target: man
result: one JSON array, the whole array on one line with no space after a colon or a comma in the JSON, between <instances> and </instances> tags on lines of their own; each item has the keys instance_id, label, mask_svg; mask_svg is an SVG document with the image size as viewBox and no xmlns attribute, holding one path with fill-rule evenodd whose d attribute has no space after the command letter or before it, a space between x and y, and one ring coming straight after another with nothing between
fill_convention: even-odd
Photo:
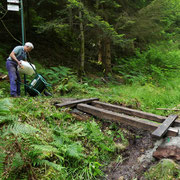
<instances>
[{"instance_id":1,"label":"man","mask_svg":"<svg viewBox=\"0 0 180 180\"><path fill-rule=\"evenodd\" d=\"M7 67L10 83L10 94L12 97L16 97L20 96L20 77L19 73L17 69L18 64L21 69L22 66L20 60L27 60L27 53L31 51L34 47L32 43L28 42L23 46L16 46L10 54L8 58L7 57L6 65L6 69Z\"/></svg>"}]
</instances>

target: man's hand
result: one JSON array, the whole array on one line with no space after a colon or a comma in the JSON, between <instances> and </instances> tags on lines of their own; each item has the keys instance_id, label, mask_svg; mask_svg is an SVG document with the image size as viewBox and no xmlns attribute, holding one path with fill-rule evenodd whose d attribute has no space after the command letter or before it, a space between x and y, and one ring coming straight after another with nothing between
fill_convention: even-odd
<instances>
[{"instance_id":1,"label":"man's hand","mask_svg":"<svg viewBox=\"0 0 180 180\"><path fill-rule=\"evenodd\" d=\"M19 61L18 60L18 64L21 69L23 69L22 63Z\"/></svg>"}]
</instances>

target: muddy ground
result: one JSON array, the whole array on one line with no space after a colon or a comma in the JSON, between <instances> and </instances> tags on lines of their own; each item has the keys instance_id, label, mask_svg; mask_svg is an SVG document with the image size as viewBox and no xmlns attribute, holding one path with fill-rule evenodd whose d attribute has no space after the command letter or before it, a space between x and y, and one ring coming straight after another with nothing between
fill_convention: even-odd
<instances>
[{"instance_id":1,"label":"muddy ground","mask_svg":"<svg viewBox=\"0 0 180 180\"><path fill-rule=\"evenodd\" d=\"M151 135L148 131L140 130L128 126L126 128L128 128L134 135L135 133L137 137L141 137L139 138L129 139L129 146L122 152L121 153L122 157L122 161L120 162L113 162L107 167L105 172L107 176L106 177L107 180L132 180L136 178L137 179L144 180L145 178L143 175L146 170L154 163L155 159L153 159L151 155L152 150L154 147L155 140L153 139L152 139Z\"/></svg>"},{"instance_id":2,"label":"muddy ground","mask_svg":"<svg viewBox=\"0 0 180 180\"><path fill-rule=\"evenodd\" d=\"M127 125L116 123L116 129L118 126L118 129L127 130L128 134L126 138L128 139L129 144L125 149L121 150L118 152L121 157L122 155L122 159L118 162L116 160L112 162L106 167L104 172L106 176L102 178L99 179L103 180L105 179L108 180L132 180L136 178L136 179L141 180L145 180L145 179L143 175L146 170L150 168L149 167L155 163L155 159L151 156L153 152L161 142L156 140L157 139L153 139L150 132L132 127ZM74 108L71 112L78 119L81 120L89 119L92 116L75 109ZM102 131L110 126L112 122L98 119L96 119L97 123L99 120L103 124ZM118 139L114 142L118 143ZM118 154L116 154L117 158Z\"/></svg>"}]
</instances>

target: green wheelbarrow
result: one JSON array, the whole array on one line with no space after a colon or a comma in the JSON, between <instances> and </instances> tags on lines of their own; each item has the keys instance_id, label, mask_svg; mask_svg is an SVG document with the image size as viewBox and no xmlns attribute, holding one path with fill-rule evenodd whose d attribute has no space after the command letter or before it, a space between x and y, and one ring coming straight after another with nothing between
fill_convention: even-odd
<instances>
[{"instance_id":1,"label":"green wheelbarrow","mask_svg":"<svg viewBox=\"0 0 180 180\"><path fill-rule=\"evenodd\" d=\"M35 76L33 80L29 83L26 82L26 79L24 84L25 88L25 93L26 95L26 91L30 96L36 96L41 95L42 91L46 96L52 96L52 94L48 92L48 87L52 86L48 83L46 81L42 75L38 74L36 70L34 65L31 64L31 62L26 62L20 61L25 64L21 64L26 68L20 69L18 70L25 73L23 74L32 75L34 72L35 74ZM24 83L19 82L22 84Z\"/></svg>"},{"instance_id":2,"label":"green wheelbarrow","mask_svg":"<svg viewBox=\"0 0 180 180\"><path fill-rule=\"evenodd\" d=\"M45 95L48 96L52 96L50 92L46 91L51 85L48 83L46 81L40 74L36 74L35 78L28 84L24 85L26 86L26 91L27 91L29 95L35 97L33 96L41 95L41 94L43 91Z\"/></svg>"}]
</instances>

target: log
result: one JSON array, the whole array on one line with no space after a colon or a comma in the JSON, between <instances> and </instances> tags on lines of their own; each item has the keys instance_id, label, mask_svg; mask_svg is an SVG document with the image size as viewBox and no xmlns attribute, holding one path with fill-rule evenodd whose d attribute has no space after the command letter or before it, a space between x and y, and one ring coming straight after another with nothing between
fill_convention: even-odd
<instances>
[{"instance_id":1,"label":"log","mask_svg":"<svg viewBox=\"0 0 180 180\"><path fill-rule=\"evenodd\" d=\"M59 104L55 104L55 106L59 108L64 107L75 107L77 104L82 103L91 103L91 102L96 100L96 101L100 99L97 98L91 98L89 99L85 99L77 100L69 102Z\"/></svg>"},{"instance_id":2,"label":"log","mask_svg":"<svg viewBox=\"0 0 180 180\"><path fill-rule=\"evenodd\" d=\"M100 108L85 104L78 104L77 107L77 109L95 116L101 119L105 119L108 120L122 123L139 128L141 128L145 130L149 130L151 132L155 130L159 125L158 123L150 121L143 119L138 118L127 115L121 114L114 112L106 110ZM177 130L173 128L169 128L167 133L168 133L169 136L175 136L178 134L178 130Z\"/></svg>"},{"instance_id":3,"label":"log","mask_svg":"<svg viewBox=\"0 0 180 180\"><path fill-rule=\"evenodd\" d=\"M97 107L98 107L108 110L115 112L122 113L132 116L136 116L137 117L146 119L154 121L161 123L168 117L157 115L150 113L145 112L133 109L121 106L115 105L110 104L97 101L93 101L91 104ZM176 120L173 125L176 126L180 126L180 120Z\"/></svg>"},{"instance_id":4,"label":"log","mask_svg":"<svg viewBox=\"0 0 180 180\"><path fill-rule=\"evenodd\" d=\"M157 138L161 138L167 131L168 129L177 118L179 116L175 115L172 115L168 116L166 120L152 133L153 136Z\"/></svg>"}]
</instances>

